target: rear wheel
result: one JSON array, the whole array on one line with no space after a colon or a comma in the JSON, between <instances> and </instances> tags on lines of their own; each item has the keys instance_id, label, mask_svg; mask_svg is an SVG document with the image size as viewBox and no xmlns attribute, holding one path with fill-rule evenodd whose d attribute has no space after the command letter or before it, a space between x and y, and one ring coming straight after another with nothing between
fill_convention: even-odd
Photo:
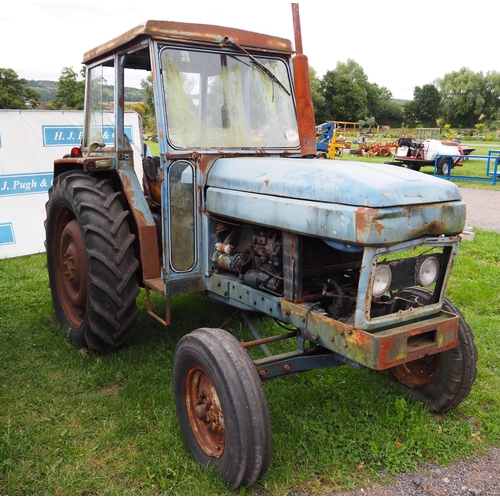
<instances>
[{"instance_id":1,"label":"rear wheel","mask_svg":"<svg viewBox=\"0 0 500 500\"><path fill-rule=\"evenodd\" d=\"M68 171L56 177L49 191L49 199L46 205L46 238L47 264L54 308L63 331L68 333L71 342L98 352L105 352L117 349L131 337L137 314L136 300L139 290L136 275L138 264L132 247L135 237L131 233L126 219L128 214L123 208L118 193L114 191L110 180L98 179L79 171Z\"/></svg>"},{"instance_id":2,"label":"rear wheel","mask_svg":"<svg viewBox=\"0 0 500 500\"><path fill-rule=\"evenodd\" d=\"M270 416L264 392L256 369L245 350L235 338L224 330L204 328L196 330L182 338L178 344L174 354L173 377L175 402L180 426L190 454L201 466L210 468L234 489L241 485L250 486L268 469L272 449Z\"/></svg>"},{"instance_id":3,"label":"rear wheel","mask_svg":"<svg viewBox=\"0 0 500 500\"><path fill-rule=\"evenodd\" d=\"M463 401L469 393L476 378L477 372L476 364L477 360L477 351L474 341L473 334L463 315L449 300L445 299L443 305L443 310L459 316L458 337L458 342L455 348L394 367L390 370L397 383L409 396L422 402L431 412L445 412L455 407ZM428 290L407 290L405 296L412 305L423 304L431 297L432 293Z\"/></svg>"},{"instance_id":4,"label":"rear wheel","mask_svg":"<svg viewBox=\"0 0 500 500\"><path fill-rule=\"evenodd\" d=\"M452 158L448 157L441 157L438 161L438 166L437 171L438 175L442 175L446 176L449 175L453 166L453 162Z\"/></svg>"}]
</instances>

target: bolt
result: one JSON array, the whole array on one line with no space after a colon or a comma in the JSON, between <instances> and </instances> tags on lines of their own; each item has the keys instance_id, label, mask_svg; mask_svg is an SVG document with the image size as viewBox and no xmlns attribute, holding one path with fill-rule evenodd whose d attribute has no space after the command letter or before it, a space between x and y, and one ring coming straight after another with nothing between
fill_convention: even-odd
<instances>
[{"instance_id":1,"label":"bolt","mask_svg":"<svg viewBox=\"0 0 500 500\"><path fill-rule=\"evenodd\" d=\"M312 334L312 339L314 340L318 340L319 336L317 333L313 333L315 334Z\"/></svg>"},{"instance_id":2,"label":"bolt","mask_svg":"<svg viewBox=\"0 0 500 500\"><path fill-rule=\"evenodd\" d=\"M261 370L260 372L259 370L259 375L261 378L265 378L268 374L268 370Z\"/></svg>"},{"instance_id":3,"label":"bolt","mask_svg":"<svg viewBox=\"0 0 500 500\"><path fill-rule=\"evenodd\" d=\"M290 372L292 368L292 365L290 364L285 364L283 367L284 371L286 372Z\"/></svg>"}]
</instances>

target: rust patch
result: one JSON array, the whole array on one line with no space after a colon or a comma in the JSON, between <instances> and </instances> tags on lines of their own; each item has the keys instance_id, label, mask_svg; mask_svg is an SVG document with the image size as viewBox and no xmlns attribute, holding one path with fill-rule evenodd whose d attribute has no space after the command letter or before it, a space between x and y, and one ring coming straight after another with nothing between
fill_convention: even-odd
<instances>
[{"instance_id":1,"label":"rust patch","mask_svg":"<svg viewBox=\"0 0 500 500\"><path fill-rule=\"evenodd\" d=\"M364 240L361 235L370 233L370 231L374 230L378 233L381 234L385 227L383 224L376 220L380 212L380 211L372 208L362 207L356 210L356 238L358 242Z\"/></svg>"},{"instance_id":2,"label":"rust patch","mask_svg":"<svg viewBox=\"0 0 500 500\"><path fill-rule=\"evenodd\" d=\"M212 25L165 21L149 20L113 39L84 53L83 63L87 64L111 52L115 52L141 38L153 38L166 41L182 41L215 44L220 45L224 37L229 37L243 46L251 48L259 48L263 50L291 54L293 53L291 42L285 39L243 30Z\"/></svg>"},{"instance_id":3,"label":"rust patch","mask_svg":"<svg viewBox=\"0 0 500 500\"><path fill-rule=\"evenodd\" d=\"M148 225L143 212L138 207L135 199L136 195L133 189L130 179L125 175L120 175L120 179L131 211L137 226L140 249L141 264L143 272L143 280L160 277L160 265L156 227L155 225Z\"/></svg>"}]
</instances>

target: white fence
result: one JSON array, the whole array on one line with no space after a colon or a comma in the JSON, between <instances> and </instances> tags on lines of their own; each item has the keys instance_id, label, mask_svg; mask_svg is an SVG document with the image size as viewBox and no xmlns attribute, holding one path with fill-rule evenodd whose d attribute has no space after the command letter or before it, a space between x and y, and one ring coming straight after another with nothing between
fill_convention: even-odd
<instances>
[{"instance_id":1,"label":"white fence","mask_svg":"<svg viewBox=\"0 0 500 500\"><path fill-rule=\"evenodd\" d=\"M62 111L0 110L0 259L33 254L45 251L44 243L45 237L44 226L47 192L52 182L54 160L68 154L73 146L79 146L83 132L83 122L84 116L82 111ZM142 173L140 116L134 112L126 112L125 117L126 132L133 146L136 172ZM105 114L105 121L109 129L104 143L113 143L113 113Z\"/></svg>"}]
</instances>

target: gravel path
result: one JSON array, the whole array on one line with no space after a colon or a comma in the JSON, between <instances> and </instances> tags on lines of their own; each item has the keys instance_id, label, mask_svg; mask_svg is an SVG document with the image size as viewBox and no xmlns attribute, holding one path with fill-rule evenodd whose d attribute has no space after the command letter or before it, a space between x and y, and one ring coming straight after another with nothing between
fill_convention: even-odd
<instances>
[{"instance_id":1,"label":"gravel path","mask_svg":"<svg viewBox=\"0 0 500 500\"><path fill-rule=\"evenodd\" d=\"M484 455L471 460L462 460L447 467L440 467L432 462L413 473L402 473L393 478L388 478L381 474L380 479L380 484L376 484L367 489L360 489L347 492L337 493L337 496L477 496L500 496L500 448L492 448ZM482 229L500 232L500 185L497 191L465 188L459 188L467 207L466 225Z\"/></svg>"},{"instance_id":2,"label":"gravel path","mask_svg":"<svg viewBox=\"0 0 500 500\"><path fill-rule=\"evenodd\" d=\"M447 467L440 467L434 464L429 464L414 473L401 473L387 484L382 485L378 484L368 489L360 489L337 494L337 496L476 496L500 496L500 449L494 447L485 455L476 459L467 461L464 460ZM385 478L381 477L381 482Z\"/></svg>"},{"instance_id":3,"label":"gravel path","mask_svg":"<svg viewBox=\"0 0 500 500\"><path fill-rule=\"evenodd\" d=\"M474 226L483 229L500 232L500 184L496 190L489 190L465 188L460 188L461 193L467 207L466 226Z\"/></svg>"}]
</instances>

